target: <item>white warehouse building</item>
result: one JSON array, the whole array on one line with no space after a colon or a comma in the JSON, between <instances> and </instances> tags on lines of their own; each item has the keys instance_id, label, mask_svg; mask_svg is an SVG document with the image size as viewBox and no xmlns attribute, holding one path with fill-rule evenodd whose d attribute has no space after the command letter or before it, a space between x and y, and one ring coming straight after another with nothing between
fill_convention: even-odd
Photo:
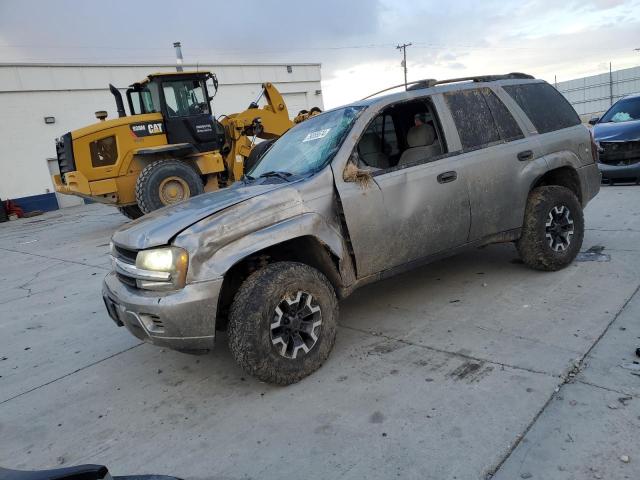
<instances>
[{"instance_id":1,"label":"white warehouse building","mask_svg":"<svg viewBox=\"0 0 640 480\"><path fill-rule=\"evenodd\" d=\"M125 91L130 84L143 79L150 73L175 70L175 64L121 65L54 64L0 64L0 178L0 200L12 199L27 211L36 209L47 210L83 202L79 198L55 194L49 170L57 167L56 162L46 161L56 157L55 139L65 133L96 122L94 112L106 109L109 118L117 117L115 101L108 88L110 83ZM211 103L215 117L244 110L260 94L262 82L273 82L283 95L291 118L301 110L317 106L323 108L320 64L312 63L276 64L184 64L184 71L198 70L215 72L219 82L219 91Z\"/></svg>"}]
</instances>

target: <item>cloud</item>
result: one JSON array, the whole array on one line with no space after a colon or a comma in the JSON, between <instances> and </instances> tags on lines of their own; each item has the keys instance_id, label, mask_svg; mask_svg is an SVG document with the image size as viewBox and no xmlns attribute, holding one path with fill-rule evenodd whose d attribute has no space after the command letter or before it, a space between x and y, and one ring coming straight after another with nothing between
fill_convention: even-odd
<instances>
[{"instance_id":1,"label":"cloud","mask_svg":"<svg viewBox=\"0 0 640 480\"><path fill-rule=\"evenodd\" d=\"M322 62L324 104L329 107L359 98L365 91L379 89L402 81L401 54L395 47L398 43L413 42L407 51L409 79L455 77L478 74L524 71L552 80L555 75L562 80L588 73L599 73L599 65L612 61L615 68L638 64L640 55L632 49L640 46L640 0L483 0L420 1L410 0L325 0L321 2L244 0L241 5L231 2L156 0L152 2L111 2L108 9L96 9L94 3L78 0L0 0L0 61L17 61L157 63L173 61L172 41L181 40L186 62Z\"/></svg>"}]
</instances>

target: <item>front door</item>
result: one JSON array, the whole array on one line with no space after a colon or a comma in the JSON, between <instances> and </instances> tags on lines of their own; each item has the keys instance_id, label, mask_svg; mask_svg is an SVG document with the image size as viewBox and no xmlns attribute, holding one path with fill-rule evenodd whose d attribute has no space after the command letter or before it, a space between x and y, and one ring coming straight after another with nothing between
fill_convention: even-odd
<instances>
[{"instance_id":1,"label":"front door","mask_svg":"<svg viewBox=\"0 0 640 480\"><path fill-rule=\"evenodd\" d=\"M353 157L358 157L359 168L371 171L371 180L365 182L345 181L342 172L334 172L337 187L356 262L357 277L361 278L462 245L467 241L470 222L470 209L466 185L461 173L456 171L455 158L447 156L441 128L431 102L423 99L389 107L381 113L384 121L378 117L371 122L362 135ZM361 160L362 155L379 165L391 165L387 168L371 168ZM376 126L389 125L391 117L395 132L391 134L387 126L376 131ZM381 146L373 153L376 144Z\"/></svg>"},{"instance_id":2,"label":"front door","mask_svg":"<svg viewBox=\"0 0 640 480\"><path fill-rule=\"evenodd\" d=\"M191 143L198 151L208 151L220 148L219 141L220 132L216 130L218 125L212 117L203 79L177 79L175 80L167 80L162 82L162 93L164 97L164 114L167 139L170 144Z\"/></svg>"}]
</instances>

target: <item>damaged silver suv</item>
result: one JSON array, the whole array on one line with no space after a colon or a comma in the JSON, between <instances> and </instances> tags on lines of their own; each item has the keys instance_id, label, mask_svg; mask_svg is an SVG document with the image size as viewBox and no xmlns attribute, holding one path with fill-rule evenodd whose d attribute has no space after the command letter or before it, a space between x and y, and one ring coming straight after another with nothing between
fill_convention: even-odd
<instances>
[{"instance_id":1,"label":"damaged silver suv","mask_svg":"<svg viewBox=\"0 0 640 480\"><path fill-rule=\"evenodd\" d=\"M105 277L103 295L110 317L140 339L161 346L194 353L212 349L217 330L227 330L230 351L242 368L262 381L290 385L317 370L327 358L335 342L339 300L361 286L470 247L497 242L515 242L524 262L535 269L553 271L569 265L580 249L584 233L583 207L598 193L600 182L596 148L590 134L566 100L551 85L522 73L441 81L429 80L414 83L406 92L374 97L320 114L298 125L275 142L243 180L226 189L209 193L152 213L119 229L112 237L113 272Z\"/></svg>"}]
</instances>

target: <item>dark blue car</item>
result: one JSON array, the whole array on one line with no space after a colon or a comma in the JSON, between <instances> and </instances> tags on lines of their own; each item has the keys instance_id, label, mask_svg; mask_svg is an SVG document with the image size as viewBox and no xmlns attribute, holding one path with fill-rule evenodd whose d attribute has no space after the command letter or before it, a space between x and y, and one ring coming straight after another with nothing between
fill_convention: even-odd
<instances>
[{"instance_id":1,"label":"dark blue car","mask_svg":"<svg viewBox=\"0 0 640 480\"><path fill-rule=\"evenodd\" d=\"M595 140L599 147L599 168L602 174L602 181L611 184L618 182L631 182L640 183L640 94L625 97L616 102L601 118L595 117L588 122L594 126L593 131Z\"/></svg>"}]
</instances>

